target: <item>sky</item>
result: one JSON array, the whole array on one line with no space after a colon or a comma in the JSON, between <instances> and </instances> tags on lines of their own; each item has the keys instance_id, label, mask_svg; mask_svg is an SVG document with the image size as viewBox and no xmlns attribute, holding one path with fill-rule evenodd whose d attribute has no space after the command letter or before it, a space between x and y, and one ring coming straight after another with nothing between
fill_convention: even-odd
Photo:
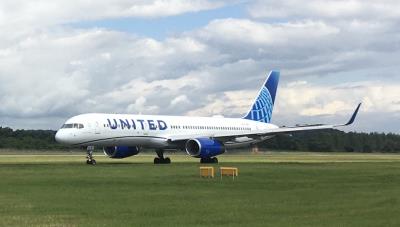
<instances>
[{"instance_id":1,"label":"sky","mask_svg":"<svg viewBox=\"0 0 400 227\"><path fill-rule=\"evenodd\" d=\"M202 116L222 115L226 117L241 117L246 113L270 70L280 70L281 76L272 122L280 126L285 125L346 122L360 101L363 105L356 122L347 131L400 133L400 1L394 0L311 0L307 1L287 0L192 0L116 0L112 1L100 0L39 0L35 1L13 0L1 0L0 5L0 126L18 129L57 129L71 116L92 112Z\"/></svg>"}]
</instances>

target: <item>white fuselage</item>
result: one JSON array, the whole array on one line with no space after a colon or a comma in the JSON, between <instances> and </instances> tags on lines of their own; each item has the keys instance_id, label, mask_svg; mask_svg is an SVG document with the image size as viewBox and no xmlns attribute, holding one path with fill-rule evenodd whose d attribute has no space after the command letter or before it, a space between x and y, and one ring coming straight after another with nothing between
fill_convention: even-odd
<instances>
[{"instance_id":1,"label":"white fuselage","mask_svg":"<svg viewBox=\"0 0 400 227\"><path fill-rule=\"evenodd\" d=\"M175 139L183 138L214 137L227 137L232 136L233 141L223 141L227 147L241 147L261 140L259 137L257 140L245 136L248 134L257 133L257 131L264 131L279 128L272 124L237 118L209 117L162 116L160 115L139 115L117 114L101 114L95 113L79 115L68 119L61 129L56 133L56 140L62 143L66 144L82 146L137 146L151 148L175 149L183 148L175 143L170 143Z\"/></svg>"}]
</instances>

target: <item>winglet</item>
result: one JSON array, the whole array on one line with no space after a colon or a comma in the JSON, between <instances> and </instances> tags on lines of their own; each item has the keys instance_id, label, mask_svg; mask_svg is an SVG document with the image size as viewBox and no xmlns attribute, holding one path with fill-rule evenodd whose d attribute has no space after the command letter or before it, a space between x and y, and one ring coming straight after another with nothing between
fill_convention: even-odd
<instances>
[{"instance_id":1,"label":"winglet","mask_svg":"<svg viewBox=\"0 0 400 227\"><path fill-rule=\"evenodd\" d=\"M360 108L362 104L363 103L359 103L359 104L353 114L349 121L345 124L342 126L347 126L353 124L355 120Z\"/></svg>"}]
</instances>

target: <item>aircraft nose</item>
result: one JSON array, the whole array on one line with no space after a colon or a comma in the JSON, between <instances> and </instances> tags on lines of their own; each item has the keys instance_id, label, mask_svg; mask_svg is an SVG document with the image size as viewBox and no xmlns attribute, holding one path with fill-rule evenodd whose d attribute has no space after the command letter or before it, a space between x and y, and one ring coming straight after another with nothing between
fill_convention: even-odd
<instances>
[{"instance_id":1,"label":"aircraft nose","mask_svg":"<svg viewBox=\"0 0 400 227\"><path fill-rule=\"evenodd\" d=\"M63 132L59 130L59 132L58 130L55 136L55 140L59 143L66 143L66 137L64 132L63 134Z\"/></svg>"}]
</instances>

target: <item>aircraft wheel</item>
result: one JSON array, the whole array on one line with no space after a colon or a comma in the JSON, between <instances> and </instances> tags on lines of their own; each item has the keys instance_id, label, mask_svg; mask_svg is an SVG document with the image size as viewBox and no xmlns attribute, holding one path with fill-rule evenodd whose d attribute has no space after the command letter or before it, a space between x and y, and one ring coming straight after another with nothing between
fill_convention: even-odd
<instances>
[{"instance_id":1,"label":"aircraft wheel","mask_svg":"<svg viewBox=\"0 0 400 227\"><path fill-rule=\"evenodd\" d=\"M217 163L218 163L218 159L214 157L215 158L202 158L200 159L200 163L204 164Z\"/></svg>"},{"instance_id":2,"label":"aircraft wheel","mask_svg":"<svg viewBox=\"0 0 400 227\"><path fill-rule=\"evenodd\" d=\"M154 159L154 164L170 164L171 162L170 158L169 157L165 158L161 158L163 159L157 157L155 158Z\"/></svg>"},{"instance_id":3,"label":"aircraft wheel","mask_svg":"<svg viewBox=\"0 0 400 227\"><path fill-rule=\"evenodd\" d=\"M86 164L95 165L96 165L96 161L93 159L91 160L86 160Z\"/></svg>"}]
</instances>

